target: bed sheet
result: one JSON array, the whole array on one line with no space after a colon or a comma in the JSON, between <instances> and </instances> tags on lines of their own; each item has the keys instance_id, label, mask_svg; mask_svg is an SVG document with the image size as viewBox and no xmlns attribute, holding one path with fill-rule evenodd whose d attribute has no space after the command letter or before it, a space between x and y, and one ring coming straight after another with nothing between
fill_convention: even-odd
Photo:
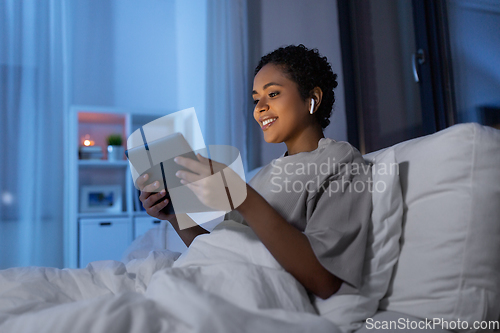
<instances>
[{"instance_id":1,"label":"bed sheet","mask_svg":"<svg viewBox=\"0 0 500 333\"><path fill-rule=\"evenodd\" d=\"M0 272L0 333L47 332L53 333L82 332L110 333L115 332L221 332L341 332L334 324L317 315L304 288L278 264L249 227L230 221L225 221L215 228L211 234L199 236L182 255L167 250L151 251L146 258L134 259L127 263L112 261L93 262L83 269L64 269L33 267L7 269Z\"/></svg>"}]
</instances>

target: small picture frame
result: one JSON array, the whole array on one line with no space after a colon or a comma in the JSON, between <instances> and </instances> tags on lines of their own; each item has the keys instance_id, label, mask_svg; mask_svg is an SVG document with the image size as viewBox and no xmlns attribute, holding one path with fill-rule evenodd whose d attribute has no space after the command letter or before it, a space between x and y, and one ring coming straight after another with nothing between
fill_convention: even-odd
<instances>
[{"instance_id":1,"label":"small picture frame","mask_svg":"<svg viewBox=\"0 0 500 333\"><path fill-rule=\"evenodd\" d=\"M80 211L84 213L94 212L118 213L122 212L122 187L118 185L93 185L89 186L82 186L81 190Z\"/></svg>"}]
</instances>

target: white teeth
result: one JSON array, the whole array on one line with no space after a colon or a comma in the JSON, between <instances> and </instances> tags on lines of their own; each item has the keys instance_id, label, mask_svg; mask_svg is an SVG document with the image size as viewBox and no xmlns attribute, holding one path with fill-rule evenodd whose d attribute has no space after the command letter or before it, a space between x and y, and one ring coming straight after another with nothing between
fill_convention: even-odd
<instances>
[{"instance_id":1,"label":"white teeth","mask_svg":"<svg viewBox=\"0 0 500 333\"><path fill-rule=\"evenodd\" d=\"M262 122L263 126L264 126L276 120L278 118L270 118L272 119L267 119Z\"/></svg>"}]
</instances>

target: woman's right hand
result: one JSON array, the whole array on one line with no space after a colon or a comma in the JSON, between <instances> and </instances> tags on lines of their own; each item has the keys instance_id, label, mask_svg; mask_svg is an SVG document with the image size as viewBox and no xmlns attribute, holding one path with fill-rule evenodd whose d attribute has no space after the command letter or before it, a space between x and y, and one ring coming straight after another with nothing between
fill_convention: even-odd
<instances>
[{"instance_id":1,"label":"woman's right hand","mask_svg":"<svg viewBox=\"0 0 500 333\"><path fill-rule=\"evenodd\" d=\"M165 197L167 193L165 188L161 192L155 193L151 193L159 187L158 180L151 184L145 185L146 181L150 178L148 174L143 174L137 181L137 185L141 191L139 198L142 204L148 215L157 218L161 220L168 220L170 221L175 218L175 214L166 214L162 209L166 207L170 200L166 198L160 202L161 199ZM154 203L159 202L156 204Z\"/></svg>"}]
</instances>

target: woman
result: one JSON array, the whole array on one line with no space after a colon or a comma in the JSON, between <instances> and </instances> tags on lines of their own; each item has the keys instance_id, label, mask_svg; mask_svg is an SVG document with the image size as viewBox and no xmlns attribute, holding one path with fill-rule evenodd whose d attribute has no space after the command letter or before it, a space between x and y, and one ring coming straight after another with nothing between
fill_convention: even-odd
<instances>
[{"instance_id":1,"label":"woman","mask_svg":"<svg viewBox=\"0 0 500 333\"><path fill-rule=\"evenodd\" d=\"M265 141L271 143L285 142L287 149L286 153L266 166L246 185L248 195L241 205L225 217L249 225L278 262L310 292L324 300L340 290L351 293L353 288L358 288L361 282L361 273L366 244L367 227L371 212L370 171L359 152L347 143L324 138L323 130L329 123L332 107L335 99L333 89L337 86L336 77L325 57L321 57L318 52L300 45L280 48L263 57L256 69L252 94L255 106L254 117L262 129ZM156 204L166 193L151 194L158 184L143 185L148 181L146 175L138 184L142 189L140 199L148 214L157 218L169 220L188 247L195 237L208 231L197 225L187 229L179 230L178 217L167 215L161 211L169 203L166 199ZM208 184L192 186L192 182L206 179L211 174L209 160L198 155L198 161L178 157L177 163L192 171L177 172L181 182L188 185L203 203L214 208L213 195Z\"/></svg>"}]
</instances>

